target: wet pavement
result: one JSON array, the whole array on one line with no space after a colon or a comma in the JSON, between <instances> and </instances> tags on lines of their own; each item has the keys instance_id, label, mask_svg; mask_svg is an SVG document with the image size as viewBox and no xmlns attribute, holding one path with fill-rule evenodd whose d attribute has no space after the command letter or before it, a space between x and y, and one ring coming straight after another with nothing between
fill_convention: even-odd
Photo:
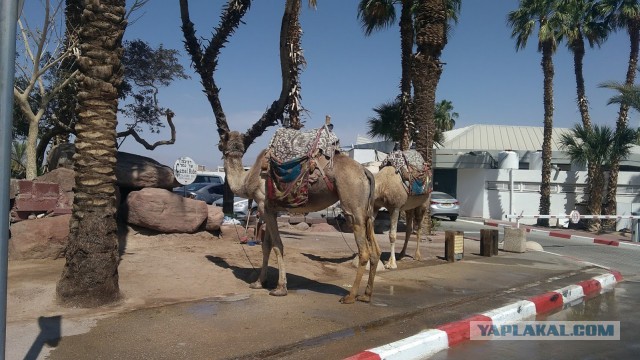
<instances>
[{"instance_id":1,"label":"wet pavement","mask_svg":"<svg viewBox=\"0 0 640 360\"><path fill-rule=\"evenodd\" d=\"M620 340L604 340L600 341L586 340L557 341L551 340L484 341L470 341L431 356L430 359L438 360L477 359L505 359L516 358L525 360L546 359L637 359L640 352L640 310L637 305L640 297L640 281L624 281L612 291L587 300L562 311L545 316L540 316L535 320L562 321L620 321Z\"/></svg>"}]
</instances>

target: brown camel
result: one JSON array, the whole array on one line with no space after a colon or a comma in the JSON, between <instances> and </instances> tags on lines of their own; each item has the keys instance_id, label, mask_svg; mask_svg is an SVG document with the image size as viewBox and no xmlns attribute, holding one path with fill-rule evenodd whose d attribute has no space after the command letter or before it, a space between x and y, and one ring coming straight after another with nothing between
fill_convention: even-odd
<instances>
[{"instance_id":1,"label":"brown camel","mask_svg":"<svg viewBox=\"0 0 640 360\"><path fill-rule=\"evenodd\" d=\"M378 210L383 207L387 209L390 215L390 228L389 232L390 250L390 258L385 267L391 269L396 269L397 265L395 251L395 243L397 236L397 227L400 211L405 211L406 221L406 228L405 241L401 252L399 256L400 259L406 255L407 246L413 232L414 225L414 221L417 222L417 230L416 249L414 257L415 260L421 260L420 247L420 243L422 228L422 221L428 205L429 197L429 193L419 195L409 196L403 184L401 176L393 166L385 166L375 174L375 181L376 185L375 192L374 214L377 215ZM380 161L376 165L366 167L371 170L375 167L379 167Z\"/></svg>"},{"instance_id":2,"label":"brown camel","mask_svg":"<svg viewBox=\"0 0 640 360\"><path fill-rule=\"evenodd\" d=\"M323 210L339 200L344 214L353 226L354 235L358 250L359 261L355 280L349 294L341 298L341 303L352 303L356 300L369 302L371 298L377 266L380 256L380 250L373 232L373 207L375 180L372 174L356 161L341 153L335 154L330 165L323 169L324 173L333 185L334 189L330 189L326 181L320 180L309 185L308 200L306 205L292 209L270 201L266 194L266 182L261 173L265 159L263 150L250 170L245 171L242 164L242 157L246 151L245 136L236 131L225 132L221 131L220 147L223 153L226 180L234 194L252 199L257 202L259 212L265 223L266 230L265 237L262 243L263 261L259 277L250 287L256 289L262 288L266 282L268 262L271 250L275 252L279 273L277 287L269 292L272 296L287 296L287 283L285 265L283 257L283 246L277 226L276 215L278 211L287 210L291 212L302 213ZM370 266L368 281L364 295L358 295L360 283L368 262Z\"/></svg>"}]
</instances>

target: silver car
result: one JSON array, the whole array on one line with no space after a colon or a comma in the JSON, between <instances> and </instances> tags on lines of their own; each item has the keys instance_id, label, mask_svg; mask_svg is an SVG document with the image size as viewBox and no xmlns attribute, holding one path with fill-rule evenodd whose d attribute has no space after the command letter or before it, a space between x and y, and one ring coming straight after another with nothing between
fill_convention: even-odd
<instances>
[{"instance_id":1,"label":"silver car","mask_svg":"<svg viewBox=\"0 0 640 360\"><path fill-rule=\"evenodd\" d=\"M430 204L430 211L432 217L437 216L441 216L448 217L451 221L455 221L459 215L459 201L455 198L449 194L442 192L434 191L431 193Z\"/></svg>"},{"instance_id":2,"label":"silver car","mask_svg":"<svg viewBox=\"0 0 640 360\"><path fill-rule=\"evenodd\" d=\"M194 183L184 186L174 188L173 191L176 194L193 199L200 200L205 202L210 205L215 201L223 196L224 189L222 184L217 184L205 182L199 183Z\"/></svg>"}]
</instances>

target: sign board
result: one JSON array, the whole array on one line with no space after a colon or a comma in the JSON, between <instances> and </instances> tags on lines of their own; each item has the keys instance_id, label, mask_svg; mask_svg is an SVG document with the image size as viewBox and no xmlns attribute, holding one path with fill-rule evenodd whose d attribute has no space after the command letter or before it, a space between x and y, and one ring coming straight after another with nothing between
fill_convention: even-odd
<instances>
[{"instance_id":1,"label":"sign board","mask_svg":"<svg viewBox=\"0 0 640 360\"><path fill-rule=\"evenodd\" d=\"M580 220L580 214L577 210L573 210L569 215L570 216L570 220L573 224L577 224Z\"/></svg>"},{"instance_id":2,"label":"sign board","mask_svg":"<svg viewBox=\"0 0 640 360\"><path fill-rule=\"evenodd\" d=\"M175 161L174 168L174 175L176 179L180 184L184 185L188 185L194 182L197 174L197 165L191 158L187 157L182 157Z\"/></svg>"}]
</instances>

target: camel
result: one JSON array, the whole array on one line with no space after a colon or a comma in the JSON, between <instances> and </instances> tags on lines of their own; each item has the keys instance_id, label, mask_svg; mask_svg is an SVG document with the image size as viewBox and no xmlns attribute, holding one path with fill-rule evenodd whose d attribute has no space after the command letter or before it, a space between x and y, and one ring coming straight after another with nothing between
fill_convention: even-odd
<instances>
[{"instance_id":1,"label":"camel","mask_svg":"<svg viewBox=\"0 0 640 360\"><path fill-rule=\"evenodd\" d=\"M397 269L395 249L395 243L397 236L397 227L400 211L405 211L406 221L406 228L405 241L401 252L399 256L400 259L405 256L408 243L412 235L415 221L417 226L416 250L414 256L414 260L422 260L420 249L420 242L422 230L422 223L429 201L430 193L427 193L419 195L409 196L403 184L401 176L393 166L385 166L381 169L379 169L381 162L375 162L366 168L375 173L375 180L376 186L375 190L374 217L377 216L379 209L383 207L387 209L390 215L390 228L389 232L390 250L390 258L384 267L388 269ZM377 167L380 171L374 172L374 167Z\"/></svg>"},{"instance_id":2,"label":"camel","mask_svg":"<svg viewBox=\"0 0 640 360\"><path fill-rule=\"evenodd\" d=\"M373 209L375 180L372 174L356 161L341 153L334 154L331 163L322 170L329 181L319 180L309 185L308 202L303 206L292 209L269 200L266 194L266 181L261 174L265 161L265 149L259 154L253 166L246 172L243 167L242 158L246 150L245 136L239 132L220 130L220 140L219 146L223 154L226 180L234 194L257 201L259 212L266 228L265 237L262 243L263 261L258 279L249 286L254 289L260 289L266 285L267 269L271 250L275 253L279 273L277 286L268 293L274 296L287 296L287 283L283 247L276 220L277 212L287 210L296 214L321 210L339 201L345 216L351 222L358 251L359 260L355 280L349 293L340 299L341 303L350 304L356 301L370 302L378 263L381 252L373 231ZM369 274L367 286L363 295L358 295L360 283L366 267L369 262Z\"/></svg>"}]
</instances>

